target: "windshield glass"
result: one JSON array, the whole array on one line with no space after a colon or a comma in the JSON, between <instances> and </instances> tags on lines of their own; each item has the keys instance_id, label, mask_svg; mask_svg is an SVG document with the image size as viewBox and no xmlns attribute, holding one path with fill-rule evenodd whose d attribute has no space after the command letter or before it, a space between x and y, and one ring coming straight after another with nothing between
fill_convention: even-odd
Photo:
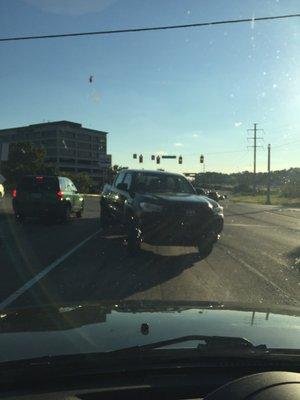
<instances>
[{"instance_id":1,"label":"windshield glass","mask_svg":"<svg viewBox=\"0 0 300 400\"><path fill-rule=\"evenodd\" d=\"M124 348L171 341L173 349L192 347L204 350L214 347L214 357L220 356L225 347L237 344L233 357L244 349L244 342L249 341L258 352L265 346L269 348L300 350L300 0L148 0L0 0L0 350L0 362L57 355L108 352ZM193 343L177 338L195 337Z\"/></svg>"},{"instance_id":2,"label":"windshield glass","mask_svg":"<svg viewBox=\"0 0 300 400\"><path fill-rule=\"evenodd\" d=\"M189 182L184 178L179 176L173 175L167 175L151 173L137 173L135 177L134 189L141 192L158 193L179 193L194 194L195 192L193 188Z\"/></svg>"}]
</instances>

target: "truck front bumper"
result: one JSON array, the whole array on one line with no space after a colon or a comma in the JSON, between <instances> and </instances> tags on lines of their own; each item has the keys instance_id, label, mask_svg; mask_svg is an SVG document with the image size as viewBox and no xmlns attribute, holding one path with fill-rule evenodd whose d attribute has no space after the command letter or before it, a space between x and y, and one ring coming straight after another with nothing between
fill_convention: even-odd
<instances>
[{"instance_id":1,"label":"truck front bumper","mask_svg":"<svg viewBox=\"0 0 300 400\"><path fill-rule=\"evenodd\" d=\"M162 245L166 244L193 246L198 244L204 240L214 242L218 240L223 229L224 219L222 214L215 214L203 219L191 218L179 218L171 220L163 216L154 215L150 214L145 215L143 214L140 219L139 226L142 232L143 241L155 245Z\"/></svg>"}]
</instances>

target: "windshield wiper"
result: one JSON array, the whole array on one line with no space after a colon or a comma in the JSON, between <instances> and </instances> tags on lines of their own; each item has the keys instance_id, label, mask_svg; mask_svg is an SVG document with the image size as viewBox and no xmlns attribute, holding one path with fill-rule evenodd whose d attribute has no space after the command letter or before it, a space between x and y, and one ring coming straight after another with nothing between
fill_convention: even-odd
<instances>
[{"instance_id":1,"label":"windshield wiper","mask_svg":"<svg viewBox=\"0 0 300 400\"><path fill-rule=\"evenodd\" d=\"M183 336L176 338L164 340L142 345L134 346L112 351L108 353L113 354L125 354L144 352L149 350L153 350L173 345L175 344L193 341L198 341L200 342L195 349L196 350L206 352L218 352L247 351L251 353L268 353L269 351L266 345L262 344L257 346L253 345L251 342L244 338L236 337L213 336L197 335L190 335L188 336Z\"/></svg>"}]
</instances>

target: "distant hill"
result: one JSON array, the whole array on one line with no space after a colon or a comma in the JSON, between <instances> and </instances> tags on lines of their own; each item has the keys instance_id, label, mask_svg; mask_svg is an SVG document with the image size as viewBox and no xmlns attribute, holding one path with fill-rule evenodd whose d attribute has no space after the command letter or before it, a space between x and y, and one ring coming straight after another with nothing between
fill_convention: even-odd
<instances>
[{"instance_id":1,"label":"distant hill","mask_svg":"<svg viewBox=\"0 0 300 400\"><path fill-rule=\"evenodd\" d=\"M218 185L225 186L229 186L233 187L239 185L247 185L251 186L253 183L253 172L243 171L244 172L237 173L225 174L216 172L212 172L200 173L196 175L195 182L195 186L213 186ZM273 187L282 187L286 185L300 185L300 168L291 168L289 169L279 170L271 172L271 183ZM256 180L257 186L261 186L263 187L267 185L268 175L266 172L262 173L260 172L256 174Z\"/></svg>"}]
</instances>

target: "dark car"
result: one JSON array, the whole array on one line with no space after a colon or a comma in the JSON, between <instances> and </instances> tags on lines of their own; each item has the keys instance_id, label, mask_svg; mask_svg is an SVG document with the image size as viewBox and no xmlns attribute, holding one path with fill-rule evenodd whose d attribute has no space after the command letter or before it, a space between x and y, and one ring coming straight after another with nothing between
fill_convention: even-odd
<instances>
[{"instance_id":1,"label":"dark car","mask_svg":"<svg viewBox=\"0 0 300 400\"><path fill-rule=\"evenodd\" d=\"M25 176L21 178L13 192L13 207L15 215L18 221L22 221L27 217L52 217L67 221L73 213L79 218L83 215L84 203L83 196L79 194L77 189L71 180L65 177L51 176Z\"/></svg>"},{"instance_id":2,"label":"dark car","mask_svg":"<svg viewBox=\"0 0 300 400\"><path fill-rule=\"evenodd\" d=\"M158 171L124 170L117 175L113 184L104 186L100 201L101 209L100 217L103 227L107 227L112 222L125 228L130 254L139 251L142 240L151 244L167 244L193 246L197 246L200 254L205 256L211 252L213 245L218 239L223 227L223 208L216 202L206 197L197 195L196 191L186 178L179 174Z\"/></svg>"},{"instance_id":3,"label":"dark car","mask_svg":"<svg viewBox=\"0 0 300 400\"><path fill-rule=\"evenodd\" d=\"M198 195L202 195L206 196L208 192L208 190L200 187L195 187L196 192Z\"/></svg>"}]
</instances>

